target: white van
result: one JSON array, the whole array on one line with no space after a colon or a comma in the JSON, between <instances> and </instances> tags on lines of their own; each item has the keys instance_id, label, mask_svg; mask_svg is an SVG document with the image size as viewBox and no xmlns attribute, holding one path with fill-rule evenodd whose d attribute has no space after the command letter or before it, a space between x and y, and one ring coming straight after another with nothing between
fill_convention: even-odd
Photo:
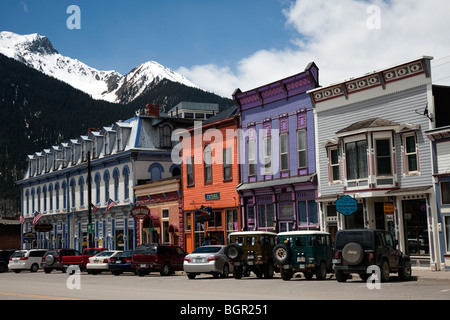
<instances>
[{"instance_id":1,"label":"white van","mask_svg":"<svg viewBox=\"0 0 450 320\"><path fill-rule=\"evenodd\" d=\"M47 251L46 249L32 249L30 250L18 250L13 253L9 259L9 263L8 266L9 270L14 270L14 272L19 273L23 270L29 270L32 272L38 271L42 258Z\"/></svg>"}]
</instances>

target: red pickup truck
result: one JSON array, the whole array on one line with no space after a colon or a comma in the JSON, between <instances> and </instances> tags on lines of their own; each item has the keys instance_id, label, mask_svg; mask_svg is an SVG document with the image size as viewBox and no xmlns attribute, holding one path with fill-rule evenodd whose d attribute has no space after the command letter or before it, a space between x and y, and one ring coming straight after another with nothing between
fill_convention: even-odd
<instances>
[{"instance_id":1,"label":"red pickup truck","mask_svg":"<svg viewBox=\"0 0 450 320\"><path fill-rule=\"evenodd\" d=\"M79 251L72 249L55 249L47 251L43 257L41 265L46 273L50 273L53 269L60 270L65 272L67 268L71 265L76 265L80 267L80 270L86 270L86 265L89 261L89 257L93 256L100 252L108 250L104 248L86 248L81 255Z\"/></svg>"},{"instance_id":2,"label":"red pickup truck","mask_svg":"<svg viewBox=\"0 0 450 320\"><path fill-rule=\"evenodd\" d=\"M74 265L79 266L81 271L85 270L86 268L87 263L89 263L89 258L103 251L108 250L105 248L86 248L85 250L84 248L82 255L68 256L62 256L61 259L61 264L67 268L68 267L72 265Z\"/></svg>"}]
</instances>

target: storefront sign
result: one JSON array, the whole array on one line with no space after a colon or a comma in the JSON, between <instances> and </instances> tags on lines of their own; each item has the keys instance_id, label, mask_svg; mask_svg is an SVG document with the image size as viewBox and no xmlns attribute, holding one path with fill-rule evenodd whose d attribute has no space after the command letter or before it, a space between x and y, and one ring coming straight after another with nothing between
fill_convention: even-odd
<instances>
[{"instance_id":1,"label":"storefront sign","mask_svg":"<svg viewBox=\"0 0 450 320\"><path fill-rule=\"evenodd\" d=\"M394 203L390 202L385 202L384 205L384 213L387 215L394 214L395 210L395 206Z\"/></svg>"},{"instance_id":2,"label":"storefront sign","mask_svg":"<svg viewBox=\"0 0 450 320\"><path fill-rule=\"evenodd\" d=\"M199 222L208 221L213 218L212 212L212 208L210 207L206 207L202 206L201 208L194 211L195 218L196 222Z\"/></svg>"},{"instance_id":3,"label":"storefront sign","mask_svg":"<svg viewBox=\"0 0 450 320\"><path fill-rule=\"evenodd\" d=\"M354 213L358 210L357 201L357 200L347 195L342 196L344 197L339 198L336 202L336 210L342 214L348 216Z\"/></svg>"},{"instance_id":4,"label":"storefront sign","mask_svg":"<svg viewBox=\"0 0 450 320\"><path fill-rule=\"evenodd\" d=\"M150 210L148 207L144 206L136 206L131 209L130 214L134 219L144 219L150 215Z\"/></svg>"},{"instance_id":5,"label":"storefront sign","mask_svg":"<svg viewBox=\"0 0 450 320\"><path fill-rule=\"evenodd\" d=\"M220 200L220 192L215 192L217 193L213 193L205 194L205 200Z\"/></svg>"},{"instance_id":6,"label":"storefront sign","mask_svg":"<svg viewBox=\"0 0 450 320\"><path fill-rule=\"evenodd\" d=\"M23 239L25 241L33 241L37 239L36 234L37 233L33 233L29 232L24 234Z\"/></svg>"},{"instance_id":7,"label":"storefront sign","mask_svg":"<svg viewBox=\"0 0 450 320\"><path fill-rule=\"evenodd\" d=\"M53 225L48 223L41 223L34 226L35 230L35 231L40 232L48 232L52 230L53 229Z\"/></svg>"}]
</instances>

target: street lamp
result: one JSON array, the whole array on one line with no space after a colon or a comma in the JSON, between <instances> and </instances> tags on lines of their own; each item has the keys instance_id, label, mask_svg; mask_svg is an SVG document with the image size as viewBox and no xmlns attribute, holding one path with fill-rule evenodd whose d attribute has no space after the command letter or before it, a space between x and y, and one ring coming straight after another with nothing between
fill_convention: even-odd
<instances>
[{"instance_id":1,"label":"street lamp","mask_svg":"<svg viewBox=\"0 0 450 320\"><path fill-rule=\"evenodd\" d=\"M92 194L91 171L91 162L90 151L87 151L87 159L88 179L88 223L91 227L92 223ZM91 248L92 246L92 234L89 229L88 234L88 247Z\"/></svg>"}]
</instances>

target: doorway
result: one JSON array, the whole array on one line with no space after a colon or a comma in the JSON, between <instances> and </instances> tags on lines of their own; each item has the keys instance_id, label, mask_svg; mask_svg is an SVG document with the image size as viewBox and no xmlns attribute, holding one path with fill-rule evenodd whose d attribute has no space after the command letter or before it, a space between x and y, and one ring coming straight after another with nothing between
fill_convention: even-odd
<instances>
[{"instance_id":1,"label":"doorway","mask_svg":"<svg viewBox=\"0 0 450 320\"><path fill-rule=\"evenodd\" d=\"M427 207L425 199L419 199L417 200L403 200L402 202L405 240L406 246L406 254L413 255L429 255L429 239L428 235L427 212Z\"/></svg>"}]
</instances>

